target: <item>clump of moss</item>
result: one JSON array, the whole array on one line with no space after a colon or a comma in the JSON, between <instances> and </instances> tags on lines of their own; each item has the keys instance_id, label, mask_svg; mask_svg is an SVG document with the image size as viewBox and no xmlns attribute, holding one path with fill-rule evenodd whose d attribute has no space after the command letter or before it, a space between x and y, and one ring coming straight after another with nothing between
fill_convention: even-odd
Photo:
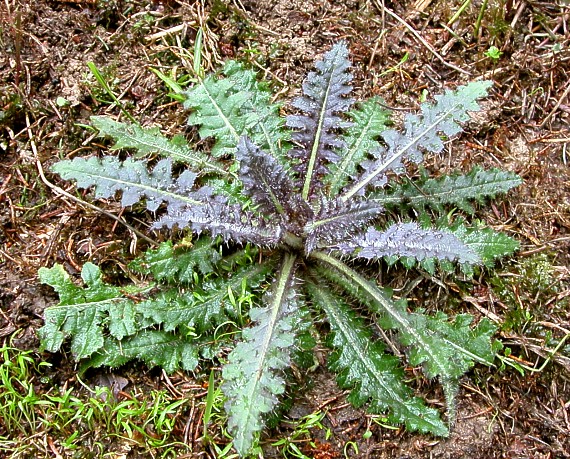
<instances>
[{"instance_id":1,"label":"clump of moss","mask_svg":"<svg viewBox=\"0 0 570 459\"><path fill-rule=\"evenodd\" d=\"M562 309L568 304L568 299L562 298L558 301L553 301L564 288L564 281L557 274L557 269L553 262L553 257L545 253L539 253L518 262L510 272L497 274L490 281L495 295L508 309L502 329L509 331L522 331L527 330L530 324Z\"/></svg>"}]
</instances>

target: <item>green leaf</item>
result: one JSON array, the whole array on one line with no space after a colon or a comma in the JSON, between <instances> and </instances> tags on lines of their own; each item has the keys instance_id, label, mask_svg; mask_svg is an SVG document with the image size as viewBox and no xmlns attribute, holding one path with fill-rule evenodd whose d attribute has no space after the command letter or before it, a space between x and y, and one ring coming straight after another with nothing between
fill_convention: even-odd
<instances>
[{"instance_id":1,"label":"green leaf","mask_svg":"<svg viewBox=\"0 0 570 459\"><path fill-rule=\"evenodd\" d=\"M340 298L332 294L329 286L307 283L307 288L316 305L325 311L334 336L332 343L335 351L329 360L329 368L340 375L337 379L341 388L352 389L349 399L358 406L370 401L372 410L378 414L390 409L390 422L405 424L408 429L445 436L449 433L441 418L438 411L425 405L422 399L413 396L412 390L404 384L404 375L397 357L386 354L384 345L372 340L371 333Z\"/></svg>"},{"instance_id":2,"label":"green leaf","mask_svg":"<svg viewBox=\"0 0 570 459\"><path fill-rule=\"evenodd\" d=\"M38 332L44 349L54 352L58 350L67 337L71 337L71 349L75 359L81 359L89 356L101 348L104 343L104 330L107 321L111 335L120 338L135 333L138 329L135 324L134 309L133 303L124 297L120 289L103 283L99 268L93 264L88 262L84 265L81 275L87 287L81 288L74 285L67 274L59 264L49 269L45 268L40 270L40 280L52 286L60 295L61 300L59 305L47 308L45 312L45 324Z\"/></svg>"},{"instance_id":3,"label":"green leaf","mask_svg":"<svg viewBox=\"0 0 570 459\"><path fill-rule=\"evenodd\" d=\"M136 312L136 308L134 304L130 302L120 302L109 309L109 324L108 326L110 334L117 339L121 340L125 337L135 334L138 330Z\"/></svg>"},{"instance_id":4,"label":"green leaf","mask_svg":"<svg viewBox=\"0 0 570 459\"><path fill-rule=\"evenodd\" d=\"M184 338L175 334L156 330L142 330L134 336L121 340L117 340L110 338L106 339L100 351L83 364L81 369L82 373L89 368L103 366L118 367L132 360L141 360L150 367L159 366L170 374L180 368L186 371L193 371L198 364L198 344L188 341Z\"/></svg>"},{"instance_id":5,"label":"green leaf","mask_svg":"<svg viewBox=\"0 0 570 459\"><path fill-rule=\"evenodd\" d=\"M65 270L62 265L56 264L51 268L41 267L38 271L38 275L41 283L49 285L58 293L60 300L60 304L72 304L81 293L80 293L82 289L76 286L72 281L69 275Z\"/></svg>"},{"instance_id":6,"label":"green leaf","mask_svg":"<svg viewBox=\"0 0 570 459\"><path fill-rule=\"evenodd\" d=\"M213 273L215 264L222 258L219 252L214 246L211 238L198 238L192 246L180 245L175 247L171 241L162 242L157 249L147 251L142 258L136 260L130 264L130 268L145 274L152 274L156 280L177 283L193 283L195 273L208 274Z\"/></svg>"},{"instance_id":7,"label":"green leaf","mask_svg":"<svg viewBox=\"0 0 570 459\"><path fill-rule=\"evenodd\" d=\"M229 80L234 83L233 90L247 96L247 100L241 108L241 113L245 122L245 134L259 147L283 163L287 163L285 155L290 145L291 132L285 128L285 119L280 115L281 105L272 101L276 98L266 83L257 81L257 74L250 70L245 69L244 65L230 60L224 67L223 72Z\"/></svg>"},{"instance_id":8,"label":"green leaf","mask_svg":"<svg viewBox=\"0 0 570 459\"><path fill-rule=\"evenodd\" d=\"M412 365L422 365L422 369L429 378L439 377L445 392L448 409L448 413L452 416L454 411L454 401L458 386L458 380L470 367L474 360L488 363L488 355L493 355L493 347L489 339L488 329L484 327L480 331L483 335L480 341L485 344L478 354L471 355L477 348L470 346L466 338L450 345L451 334L441 321L434 328L430 328L431 320L425 314L409 313L402 302L397 303L388 298L385 293L374 284L340 261L321 252L313 252L312 256L339 272L345 279L345 283L355 284L348 289L350 294L356 294L357 298L382 317L381 324L384 328L392 328L398 331L398 339L401 344L409 348L408 357ZM460 324L466 323L464 317Z\"/></svg>"},{"instance_id":9,"label":"green leaf","mask_svg":"<svg viewBox=\"0 0 570 459\"><path fill-rule=\"evenodd\" d=\"M479 255L484 266L492 266L495 260L498 258L513 254L519 247L519 242L503 233L497 232L490 228L479 225L471 228L462 223L462 219L458 219L456 223L446 228L450 231L466 245Z\"/></svg>"},{"instance_id":10,"label":"green leaf","mask_svg":"<svg viewBox=\"0 0 570 459\"><path fill-rule=\"evenodd\" d=\"M143 128L135 124L120 122L104 116L91 116L91 121L94 127L98 129L101 137L111 137L116 143L110 150L133 149L138 150L139 156L157 154L165 158L169 158L176 162L183 162L193 169L198 170L202 173L214 172L223 175L227 175L222 166L202 153L196 152L190 149L183 138L177 138L177 141L170 140L161 134L159 128Z\"/></svg>"},{"instance_id":11,"label":"green leaf","mask_svg":"<svg viewBox=\"0 0 570 459\"><path fill-rule=\"evenodd\" d=\"M233 154L241 136L246 135L261 148L268 151L276 158L282 157L283 147L287 145L289 133L283 129L284 121L279 115L279 105L271 103L272 93L256 81L256 73L245 69L242 65L230 61L225 68L226 79L213 76L207 77L187 92L184 107L193 110L188 119L188 124L200 126L199 133L202 138L213 137L217 140L211 152L217 157Z\"/></svg>"},{"instance_id":12,"label":"green leaf","mask_svg":"<svg viewBox=\"0 0 570 459\"><path fill-rule=\"evenodd\" d=\"M505 193L522 183L522 179L514 173L495 168L486 171L476 165L468 174L444 176L436 179L430 179L424 173L419 180L411 180L405 179L402 184L396 185L386 191L373 193L371 198L377 200L382 204L391 208L395 206L409 206L422 211L427 207L431 207L441 212L444 210L444 205L453 205L471 214L475 213L471 201L482 203L485 198L492 198L501 193Z\"/></svg>"},{"instance_id":13,"label":"green leaf","mask_svg":"<svg viewBox=\"0 0 570 459\"><path fill-rule=\"evenodd\" d=\"M347 113L348 117L355 123L348 128L343 137L346 146L338 151L340 158L340 162L329 165L330 173L323 178L325 183L329 185L328 196L336 196L347 182L356 175L357 169L369 153L380 147L379 139L390 119L388 111L381 106L381 99L374 97L361 102L358 106Z\"/></svg>"},{"instance_id":14,"label":"green leaf","mask_svg":"<svg viewBox=\"0 0 570 459\"><path fill-rule=\"evenodd\" d=\"M250 449L253 443L254 434L264 427L262 416L270 412L278 402L277 396L284 392L285 382L281 374L284 369L288 367L295 340L295 314L298 308L294 278L295 264L295 255L286 255L272 288L265 296L265 307L251 310L250 317L256 325L243 331L243 339L228 356L229 362L223 368L224 383L222 389L227 399L225 408L229 415L228 427L234 438L234 446L240 455L245 455Z\"/></svg>"},{"instance_id":15,"label":"green leaf","mask_svg":"<svg viewBox=\"0 0 570 459\"><path fill-rule=\"evenodd\" d=\"M273 263L269 261L262 264L255 264L247 265L237 269L228 279L220 278L207 281L199 288L186 292L182 292L177 287L161 292L154 297L137 304L137 311L145 317L152 319L153 323L162 325L166 331L173 331L179 326L195 327L199 332L204 332L225 321L230 317L237 317L239 313L234 307L229 298L229 292L236 292L243 296L259 287L273 267Z\"/></svg>"}]
</instances>

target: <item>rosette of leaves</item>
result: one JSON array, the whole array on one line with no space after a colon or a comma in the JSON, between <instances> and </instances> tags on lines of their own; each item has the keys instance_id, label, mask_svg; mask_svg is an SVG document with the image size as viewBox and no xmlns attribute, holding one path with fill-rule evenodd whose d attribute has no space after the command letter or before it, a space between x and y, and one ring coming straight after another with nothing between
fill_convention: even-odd
<instances>
[{"instance_id":1,"label":"rosette of leaves","mask_svg":"<svg viewBox=\"0 0 570 459\"><path fill-rule=\"evenodd\" d=\"M490 365L497 349L491 340L494 328L486 319L474 325L472 316L431 315L409 309L403 300L396 301L374 280L370 263L403 261L404 266L430 270L458 265L466 272L515 251L515 241L480 225L469 226L464 219L439 218L427 225L429 207L436 216L450 206L472 213L472 203L507 191L521 182L516 175L495 169L487 171L477 168L468 174L432 179L422 176L416 184L406 178L389 185L388 179L404 172L410 163L421 164L424 153L440 153L444 148L442 137L456 136L490 86L490 82L475 82L447 91L422 105L417 113L406 115L401 129L388 128L389 115L376 97L356 104L349 96L351 77L347 45L341 41L325 54L303 83L302 94L291 103L290 115L284 118L269 89L241 65L230 61L221 73L204 78L186 94L185 107L190 110L189 124L199 126L200 137L213 139L211 151L195 151L180 138L169 140L158 131L99 117L92 118L101 135L116 139L115 147L138 150L138 158L121 161L114 156L60 161L53 168L62 178L75 180L78 187L95 189L95 198L110 198L120 191L122 206L143 202L148 210L161 212L152 229L187 229L194 238L180 245L167 243L145 254L133 267L157 279L151 293L125 295L124 290L102 283L100 272L91 264L84 269L85 288L76 287L59 266L40 272L43 281L53 285L61 293L61 304L48 309L41 335L45 348L55 352L69 336L73 354L87 366L120 365L134 358L168 369L194 369L201 358L219 356L225 361L222 373L228 424L237 451L244 456L253 448L267 415L275 408L286 388L288 371L315 316L329 323L330 366L342 388L350 389L350 400L357 406L364 404L412 430L446 436L449 428L438 410L429 406L406 385L403 364L421 367L427 378L437 378L443 386L451 421L459 378L477 362ZM214 335L229 321L239 322L239 311L249 307L249 320L227 358L211 345ZM384 342L378 327L389 330L407 363L401 361ZM417 223L397 214L408 215L411 206L422 216Z\"/></svg>"}]
</instances>

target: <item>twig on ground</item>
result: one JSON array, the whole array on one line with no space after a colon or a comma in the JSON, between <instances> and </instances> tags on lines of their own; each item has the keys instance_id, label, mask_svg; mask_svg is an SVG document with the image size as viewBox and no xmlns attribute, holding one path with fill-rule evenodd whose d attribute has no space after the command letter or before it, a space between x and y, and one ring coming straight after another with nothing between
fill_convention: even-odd
<instances>
[{"instance_id":1,"label":"twig on ground","mask_svg":"<svg viewBox=\"0 0 570 459\"><path fill-rule=\"evenodd\" d=\"M50 188L57 194L61 196L65 196L81 205L89 208L105 215L121 224L142 239L143 239L153 246L157 246L158 242L150 238L135 228L119 217L94 205L80 199L74 196L63 189L50 182L46 177L39 157L36 145L33 139L33 134L30 128L30 123L28 115L26 115L26 122L30 143L36 162L36 166L41 179L44 184Z\"/></svg>"},{"instance_id":2,"label":"twig on ground","mask_svg":"<svg viewBox=\"0 0 570 459\"><path fill-rule=\"evenodd\" d=\"M569 81L566 88L561 96L558 100L551 112L549 113L538 127L542 128L556 112L560 106L563 100L567 97L570 92L570 83Z\"/></svg>"},{"instance_id":3,"label":"twig on ground","mask_svg":"<svg viewBox=\"0 0 570 459\"><path fill-rule=\"evenodd\" d=\"M421 35L410 25L403 19L395 13L388 8L380 4L378 0L374 0L374 2L381 12L386 12L390 16L395 19L407 28L410 33L424 46L439 60L446 66L466 75L471 75L471 73L446 61Z\"/></svg>"}]
</instances>

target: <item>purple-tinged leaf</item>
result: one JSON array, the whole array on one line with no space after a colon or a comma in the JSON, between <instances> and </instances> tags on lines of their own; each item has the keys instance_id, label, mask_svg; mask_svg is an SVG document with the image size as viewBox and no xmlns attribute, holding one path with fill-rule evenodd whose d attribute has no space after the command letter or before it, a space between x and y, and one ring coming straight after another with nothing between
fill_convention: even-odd
<instances>
[{"instance_id":1,"label":"purple-tinged leaf","mask_svg":"<svg viewBox=\"0 0 570 459\"><path fill-rule=\"evenodd\" d=\"M398 223L391 226L386 231L379 231L374 228L369 228L365 234L357 236L354 240L339 245L340 250L346 253L350 253L360 258L377 259L385 256L410 257L420 260L431 258L436 258L440 260L456 260L462 263L468 263L475 264L480 263L480 258L472 249L450 232L445 231L420 228L416 223Z\"/></svg>"},{"instance_id":2,"label":"purple-tinged leaf","mask_svg":"<svg viewBox=\"0 0 570 459\"><path fill-rule=\"evenodd\" d=\"M221 236L226 241L233 241L239 243L245 243L249 242L261 246L271 246L276 244L280 241L282 231L280 227L267 224L261 219L248 212L244 212L239 205L230 205L220 199L217 201L213 200L206 204L177 210L170 212L152 225L156 229L165 226L172 228L176 226L181 229L190 227L197 235L206 230L212 237Z\"/></svg>"},{"instance_id":3,"label":"purple-tinged leaf","mask_svg":"<svg viewBox=\"0 0 570 459\"><path fill-rule=\"evenodd\" d=\"M239 177L243 184L243 192L252 198L255 204L259 205L260 211L278 216L281 221L288 222L293 218L303 223L311 217L312 211L308 204L294 191L294 184L281 164L275 158L258 148L246 137L241 137L235 156L240 162Z\"/></svg>"},{"instance_id":4,"label":"purple-tinged leaf","mask_svg":"<svg viewBox=\"0 0 570 459\"><path fill-rule=\"evenodd\" d=\"M404 159L419 164L423 159L422 151L437 153L443 151L444 145L438 134L442 133L449 137L462 131L460 124L469 120L468 112L480 109L477 100L485 95L491 83L487 81L478 81L460 87L455 91L447 91L443 94L435 97L436 103L432 104L428 103L421 104L421 115L409 114L405 117L403 133L393 129L382 132L382 136L387 148L379 149L374 156L374 161L366 167L366 171L348 190L342 197L346 200L355 195L361 195L366 187L381 186L385 183L384 176L388 170L394 170L400 167Z\"/></svg>"},{"instance_id":5,"label":"purple-tinged leaf","mask_svg":"<svg viewBox=\"0 0 570 459\"><path fill-rule=\"evenodd\" d=\"M171 210L190 205L202 205L202 199L208 195L209 191L205 189L192 190L196 174L190 171L185 171L176 180L172 175L172 160L164 159L157 163L150 174L147 168L147 162L130 159L122 161L112 156L106 156L100 159L95 157L87 158L77 158L56 163L52 169L66 179L75 179L79 188L95 187L95 195L99 198L108 198L114 196L117 191L122 191L121 205L130 206L145 198L147 210L156 211L162 202L166 202Z\"/></svg>"},{"instance_id":6,"label":"purple-tinged leaf","mask_svg":"<svg viewBox=\"0 0 570 459\"><path fill-rule=\"evenodd\" d=\"M344 120L337 114L347 112L354 101L346 96L352 88L349 84L353 77L348 71L350 64L348 57L348 50L345 42L339 42L328 52L324 56L323 60L316 63L317 72L310 72L303 84L303 96L294 100L293 106L306 114L304 115L290 115L287 119L287 126L296 130L292 138L300 147L292 150L290 154L301 161L298 169L303 179L302 196L306 201L312 195L319 184L315 183L314 177L327 172L327 163L338 161L338 155L334 152L343 146L343 142L337 135L338 129L348 128L352 124Z\"/></svg>"},{"instance_id":7,"label":"purple-tinged leaf","mask_svg":"<svg viewBox=\"0 0 570 459\"><path fill-rule=\"evenodd\" d=\"M383 207L375 202L371 201L363 201L353 200L348 202L344 202L339 199L332 201L322 200L320 210L314 219L305 226L305 232L307 236L305 247L307 253L318 247L325 247L339 244L365 228L383 212Z\"/></svg>"}]
</instances>

